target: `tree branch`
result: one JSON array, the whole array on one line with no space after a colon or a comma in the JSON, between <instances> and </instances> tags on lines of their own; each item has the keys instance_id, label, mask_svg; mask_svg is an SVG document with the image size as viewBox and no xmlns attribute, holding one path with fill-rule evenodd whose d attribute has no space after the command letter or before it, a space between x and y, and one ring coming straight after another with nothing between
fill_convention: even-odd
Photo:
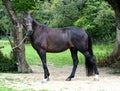
<instances>
[{"instance_id":1,"label":"tree branch","mask_svg":"<svg viewBox=\"0 0 120 91\"><path fill-rule=\"evenodd\" d=\"M1 46L0 49L4 48L4 46Z\"/></svg>"},{"instance_id":2,"label":"tree branch","mask_svg":"<svg viewBox=\"0 0 120 91\"><path fill-rule=\"evenodd\" d=\"M5 5L6 8L9 14L12 21L13 25L15 25L15 26L19 23L17 18L11 6L10 0L2 0L4 5Z\"/></svg>"}]
</instances>

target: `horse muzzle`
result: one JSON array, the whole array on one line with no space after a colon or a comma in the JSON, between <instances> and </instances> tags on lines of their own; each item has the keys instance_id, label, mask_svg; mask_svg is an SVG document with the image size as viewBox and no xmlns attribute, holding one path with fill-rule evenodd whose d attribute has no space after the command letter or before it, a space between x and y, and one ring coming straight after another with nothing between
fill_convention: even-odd
<instances>
[{"instance_id":1,"label":"horse muzzle","mask_svg":"<svg viewBox=\"0 0 120 91\"><path fill-rule=\"evenodd\" d=\"M33 31L34 30L28 30L28 35L32 35Z\"/></svg>"},{"instance_id":2,"label":"horse muzzle","mask_svg":"<svg viewBox=\"0 0 120 91\"><path fill-rule=\"evenodd\" d=\"M28 34L29 35L30 35L34 32L33 31L31 24L27 24L26 26Z\"/></svg>"}]
</instances>

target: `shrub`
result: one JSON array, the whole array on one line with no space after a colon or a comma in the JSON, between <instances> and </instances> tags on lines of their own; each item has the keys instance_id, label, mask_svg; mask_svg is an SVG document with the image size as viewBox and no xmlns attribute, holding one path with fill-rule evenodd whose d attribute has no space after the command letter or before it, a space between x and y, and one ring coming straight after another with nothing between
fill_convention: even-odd
<instances>
[{"instance_id":1,"label":"shrub","mask_svg":"<svg viewBox=\"0 0 120 91\"><path fill-rule=\"evenodd\" d=\"M6 72L17 71L17 66L15 62L13 62L13 60L3 55L1 51L0 52L0 72Z\"/></svg>"}]
</instances>

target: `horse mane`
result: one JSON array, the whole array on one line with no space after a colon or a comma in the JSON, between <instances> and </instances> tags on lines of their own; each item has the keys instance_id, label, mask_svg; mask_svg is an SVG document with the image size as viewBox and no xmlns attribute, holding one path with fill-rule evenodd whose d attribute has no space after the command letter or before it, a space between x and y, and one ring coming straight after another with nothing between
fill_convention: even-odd
<instances>
[{"instance_id":1,"label":"horse mane","mask_svg":"<svg viewBox=\"0 0 120 91\"><path fill-rule=\"evenodd\" d=\"M38 21L34 19L33 18L33 23L36 25L44 26L48 26L46 25L45 24Z\"/></svg>"}]
</instances>

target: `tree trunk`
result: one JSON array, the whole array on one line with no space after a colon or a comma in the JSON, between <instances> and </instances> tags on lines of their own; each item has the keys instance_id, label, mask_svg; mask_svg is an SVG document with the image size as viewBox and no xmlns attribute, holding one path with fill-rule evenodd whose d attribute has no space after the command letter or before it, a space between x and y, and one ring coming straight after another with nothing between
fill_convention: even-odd
<instances>
[{"instance_id":1,"label":"tree trunk","mask_svg":"<svg viewBox=\"0 0 120 91\"><path fill-rule=\"evenodd\" d=\"M113 51L111 55L112 56L116 58L116 57L119 58L120 54L120 12L116 11L115 10L116 14L116 24L117 22L116 31L116 37L115 46ZM119 15L119 16L118 17L118 15Z\"/></svg>"},{"instance_id":2,"label":"tree trunk","mask_svg":"<svg viewBox=\"0 0 120 91\"><path fill-rule=\"evenodd\" d=\"M12 8L10 0L2 0L4 5L5 5L6 8L9 16L12 22L14 30L14 44L15 46L20 45L18 44L22 41L23 37L23 32L22 31L23 27L21 23L19 21L16 15L15 14L14 10ZM25 48L23 42L22 45L18 48L20 49L17 48L13 50L15 51L13 51L15 55L18 67L18 72L32 72L31 68L30 68L25 59Z\"/></svg>"},{"instance_id":3,"label":"tree trunk","mask_svg":"<svg viewBox=\"0 0 120 91\"><path fill-rule=\"evenodd\" d=\"M117 60L120 60L120 1L118 0L106 0L112 7L115 13L116 21L116 36L115 45L113 51L110 56L107 57L107 59L104 59L108 62L109 61L113 61L113 62Z\"/></svg>"}]
</instances>

